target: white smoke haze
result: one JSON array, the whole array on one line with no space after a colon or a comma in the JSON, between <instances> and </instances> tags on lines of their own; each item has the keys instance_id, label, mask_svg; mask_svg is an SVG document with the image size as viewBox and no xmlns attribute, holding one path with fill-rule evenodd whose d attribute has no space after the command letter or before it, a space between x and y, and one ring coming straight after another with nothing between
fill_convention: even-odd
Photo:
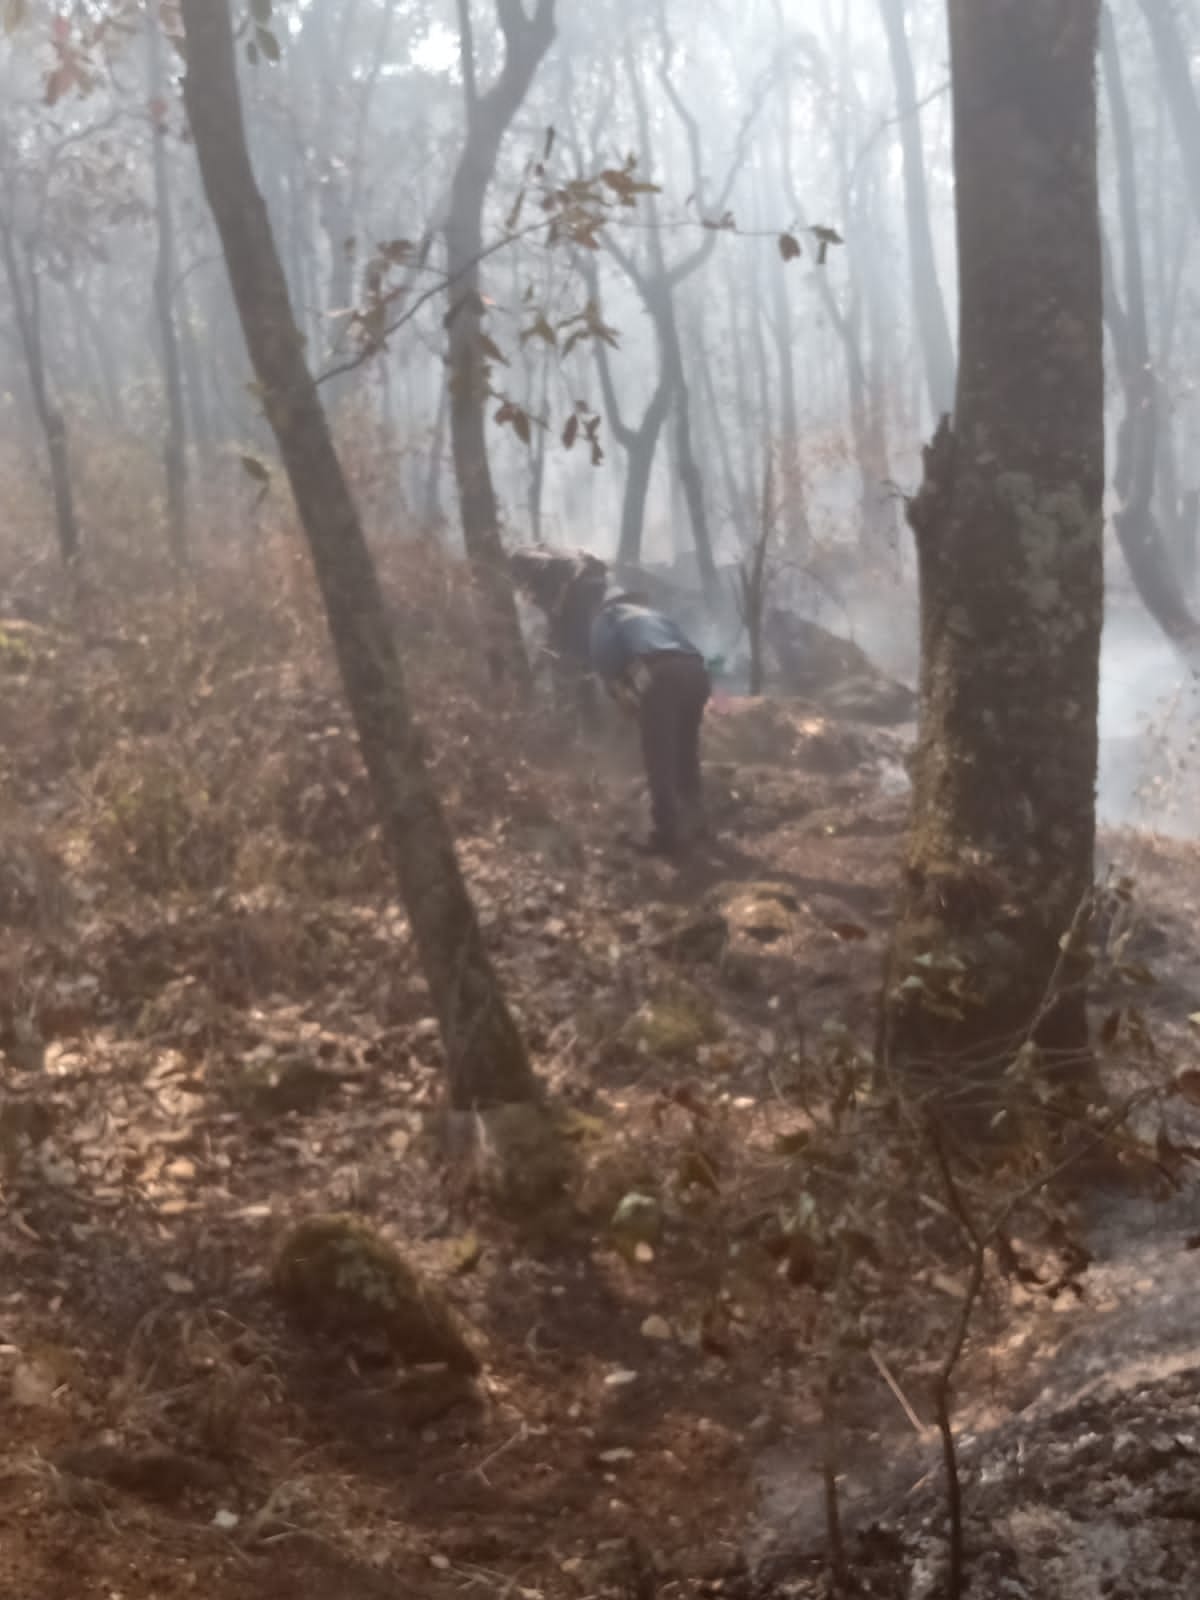
<instances>
[{"instance_id":1,"label":"white smoke haze","mask_svg":"<svg viewBox=\"0 0 1200 1600\"><path fill-rule=\"evenodd\" d=\"M506 541L544 540L665 569L698 595L701 546L721 574L714 602L684 608L698 642L732 669L746 651L729 578L769 521L775 602L859 641L884 670L911 683L916 673L916 582L901 498L919 483L922 445L951 401L957 290L945 0L597 0L584 8L559 2L556 36L500 147L483 215L485 331L495 350L487 443ZM52 558L56 532L36 378L61 410L71 444L77 515L97 559L134 539L166 544L162 468L167 382L151 291L165 228L170 232L179 396L193 520L236 538L258 516L240 456L274 462L178 100L179 61L168 50L153 132L142 39L132 35L88 94L47 99L50 8L29 5L30 26L0 37L0 213L17 249L0 279L0 474L7 514L0 538ZM449 440L444 223L467 124L458 7L449 0L276 0L281 60L243 66L252 151L311 357L319 370L355 357L381 243L399 251L384 277L388 312L412 311L379 352L324 387L374 536L425 534L462 548ZM1114 326L1137 324L1131 242L1140 242L1148 360L1158 387L1156 512L1167 591L1196 606L1197 539L1183 510L1200 485L1200 237L1191 182L1141 0L1114 0L1108 9L1130 113L1126 150L1103 94L1102 193ZM1102 681L1100 814L1106 822L1197 832L1185 774L1192 716L1178 661L1131 588L1115 545ZM536 220L540 188L626 168L656 190L612 207L592 249L552 248ZM494 0L471 0L472 56L479 92L495 80L505 50ZM1109 482L1116 479L1126 396L1111 362ZM1184 47L1200 50L1200 11L1163 2ZM597 451L562 439L571 414L597 419ZM610 336L571 341L589 304ZM1137 216L1121 206L1120 163L1132 174ZM30 314L43 371L29 371ZM153 491L122 496L112 485L136 480Z\"/></svg>"}]
</instances>

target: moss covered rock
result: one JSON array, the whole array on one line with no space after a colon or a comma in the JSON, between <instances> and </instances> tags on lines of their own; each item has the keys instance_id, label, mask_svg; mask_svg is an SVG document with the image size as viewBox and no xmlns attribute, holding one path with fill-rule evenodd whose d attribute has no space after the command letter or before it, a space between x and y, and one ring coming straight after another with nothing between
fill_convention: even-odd
<instances>
[{"instance_id":1,"label":"moss covered rock","mask_svg":"<svg viewBox=\"0 0 1200 1600\"><path fill-rule=\"evenodd\" d=\"M700 1047L720 1040L722 1030L716 1008L707 994L689 984L679 983L663 988L643 1004L628 1022L623 1032L628 1042L658 1057L674 1060L691 1059Z\"/></svg>"},{"instance_id":2,"label":"moss covered rock","mask_svg":"<svg viewBox=\"0 0 1200 1600\"><path fill-rule=\"evenodd\" d=\"M385 1239L360 1219L343 1213L313 1216L297 1225L283 1242L274 1265L273 1286L292 1316L306 1329L348 1341L381 1346L401 1362L411 1365L441 1364L461 1374L479 1371L480 1362L454 1312Z\"/></svg>"}]
</instances>

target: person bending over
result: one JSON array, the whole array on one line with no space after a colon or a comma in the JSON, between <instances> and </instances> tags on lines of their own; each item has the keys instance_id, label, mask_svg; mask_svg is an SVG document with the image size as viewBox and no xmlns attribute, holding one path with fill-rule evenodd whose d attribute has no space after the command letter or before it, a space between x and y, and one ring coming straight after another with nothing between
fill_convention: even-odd
<instances>
[{"instance_id":1,"label":"person bending over","mask_svg":"<svg viewBox=\"0 0 1200 1600\"><path fill-rule=\"evenodd\" d=\"M590 625L609 585L605 563L584 550L558 550L541 544L515 549L509 560L515 583L541 611L547 623L547 647L550 658L556 702L561 712L575 712L584 728L595 728L597 711L589 655Z\"/></svg>"},{"instance_id":2,"label":"person bending over","mask_svg":"<svg viewBox=\"0 0 1200 1600\"><path fill-rule=\"evenodd\" d=\"M616 594L605 599L592 622L590 642L592 667L610 694L637 717L652 809L653 830L645 848L656 853L677 854L702 827L700 729L712 686L703 655L673 620L628 594Z\"/></svg>"}]
</instances>

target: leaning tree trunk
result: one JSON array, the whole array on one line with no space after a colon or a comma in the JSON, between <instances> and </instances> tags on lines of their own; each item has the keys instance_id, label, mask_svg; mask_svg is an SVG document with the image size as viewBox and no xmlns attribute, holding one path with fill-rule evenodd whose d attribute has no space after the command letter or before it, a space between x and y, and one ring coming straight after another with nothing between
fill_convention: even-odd
<instances>
[{"instance_id":1,"label":"leaning tree trunk","mask_svg":"<svg viewBox=\"0 0 1200 1600\"><path fill-rule=\"evenodd\" d=\"M187 58L184 95L205 191L217 225L246 342L307 540L329 620L330 631L375 799L440 1025L448 1066L451 1106L460 1109L536 1098L535 1079L485 948L428 767L424 743L414 719L374 563L309 369L264 202L250 163L238 87L229 0L182 0Z\"/></svg>"},{"instance_id":2,"label":"leaning tree trunk","mask_svg":"<svg viewBox=\"0 0 1200 1600\"><path fill-rule=\"evenodd\" d=\"M167 506L167 537L172 560L181 567L188 559L186 428L182 368L173 301L176 271L175 232L161 108L165 103L165 75L160 15L153 5L146 13L147 83L151 104L151 129L155 216L158 246L154 272L154 303L159 335L166 406L164 457Z\"/></svg>"},{"instance_id":3,"label":"leaning tree trunk","mask_svg":"<svg viewBox=\"0 0 1200 1600\"><path fill-rule=\"evenodd\" d=\"M926 455L924 484L909 508L918 548L922 616L920 728L902 893L885 995L883 1043L900 1067L1002 1069L1025 1037L1035 1037L1063 1065L1086 1062L1088 1037L1077 931L1093 885L1099 653L1103 602L1104 403L1095 77L1098 0L949 0L960 273L960 367L954 419L944 421Z\"/></svg>"},{"instance_id":4,"label":"leaning tree trunk","mask_svg":"<svg viewBox=\"0 0 1200 1600\"><path fill-rule=\"evenodd\" d=\"M555 35L554 0L538 0L532 18L524 12L522 0L495 0L505 46L503 67L488 90L481 94L477 88L469 0L459 0L460 49L467 111L467 137L452 182L445 232L447 272L450 286L449 339L451 451L465 543L485 609L489 651L497 673L511 677L527 692L532 682L500 531L500 514L487 448L486 411L490 390L490 368L485 341L479 264L483 251L483 212L501 144Z\"/></svg>"}]
</instances>

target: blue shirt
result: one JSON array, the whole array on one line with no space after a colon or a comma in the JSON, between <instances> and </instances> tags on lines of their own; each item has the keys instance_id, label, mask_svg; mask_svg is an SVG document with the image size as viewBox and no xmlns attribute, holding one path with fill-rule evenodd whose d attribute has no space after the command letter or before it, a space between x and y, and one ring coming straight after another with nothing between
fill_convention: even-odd
<instances>
[{"instance_id":1,"label":"blue shirt","mask_svg":"<svg viewBox=\"0 0 1200 1600\"><path fill-rule=\"evenodd\" d=\"M632 602L619 601L604 606L594 619L591 630L590 647L593 668L599 677L609 683L621 678L635 659L659 653L672 652L688 654L702 659L701 654L675 622L658 611Z\"/></svg>"}]
</instances>

